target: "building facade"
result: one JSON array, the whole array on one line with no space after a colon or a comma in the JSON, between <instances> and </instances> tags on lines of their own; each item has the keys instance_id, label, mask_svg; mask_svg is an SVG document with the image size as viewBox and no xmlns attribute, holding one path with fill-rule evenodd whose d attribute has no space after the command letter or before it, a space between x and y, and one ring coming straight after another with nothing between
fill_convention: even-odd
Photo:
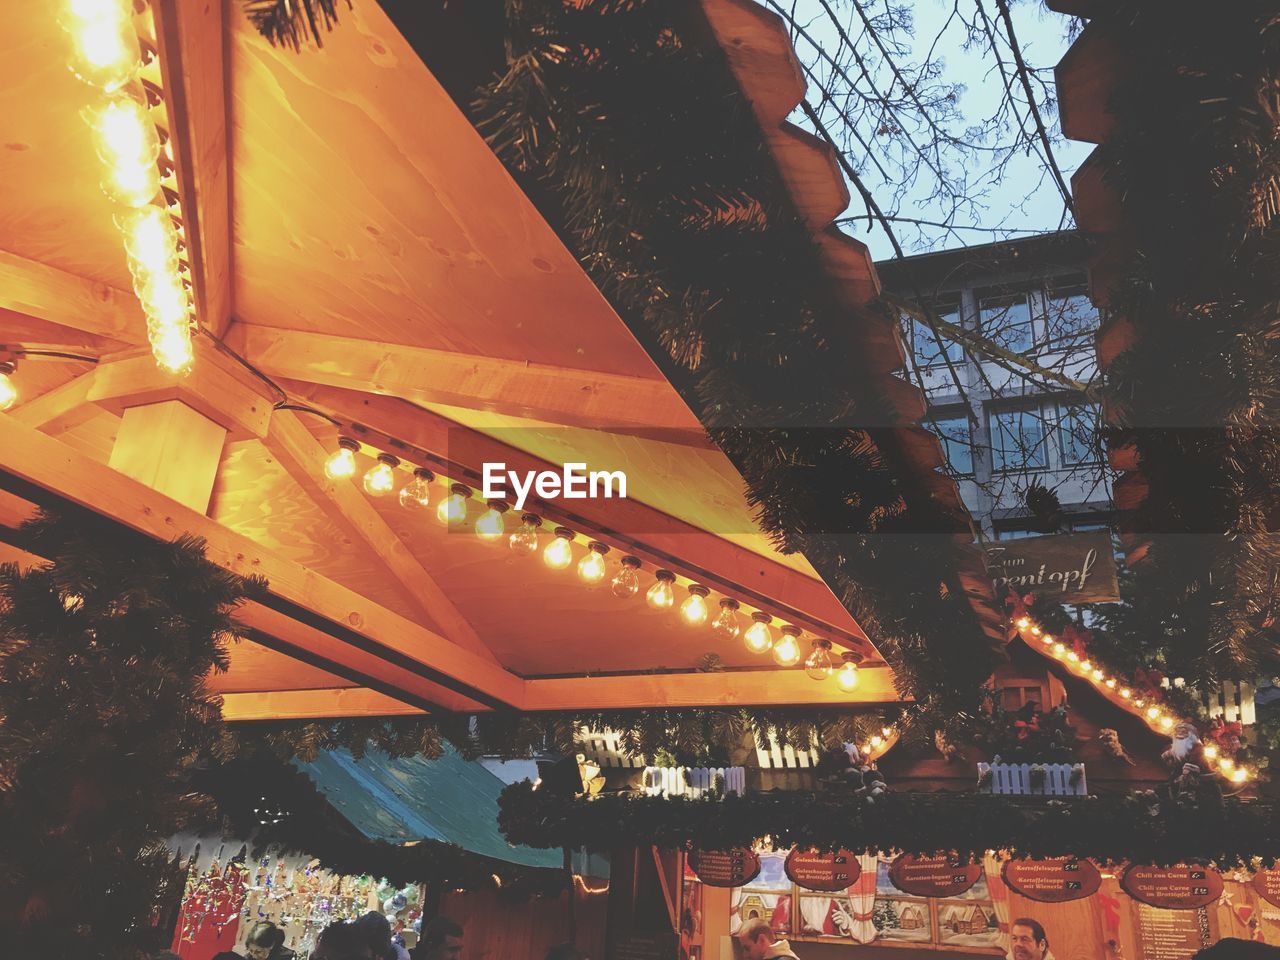
<instances>
[{"instance_id":1,"label":"building facade","mask_svg":"<svg viewBox=\"0 0 1280 960\"><path fill-rule=\"evenodd\" d=\"M908 358L904 375L922 386L929 404L925 424L937 433L965 503L987 539L1006 539L1052 531L1036 523L1026 499L1027 490L1039 484L1056 494L1062 508L1061 532L1108 527L1112 512L1110 475L1098 434L1098 406L1074 384L1092 385L1097 376L1094 336L1100 316L1086 294L1086 239L1070 231L992 244L944 250L876 264L886 292L926 305L933 315L987 341L1010 356L981 356L917 318L904 318L904 337ZM1014 357L1032 361L1043 373L1027 372Z\"/></svg>"}]
</instances>

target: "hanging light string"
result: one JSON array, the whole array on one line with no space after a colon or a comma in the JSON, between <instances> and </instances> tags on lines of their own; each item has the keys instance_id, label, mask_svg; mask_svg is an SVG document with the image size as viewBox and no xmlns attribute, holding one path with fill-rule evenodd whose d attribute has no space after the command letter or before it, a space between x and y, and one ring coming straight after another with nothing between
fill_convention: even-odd
<instances>
[{"instance_id":1,"label":"hanging light string","mask_svg":"<svg viewBox=\"0 0 1280 960\"><path fill-rule=\"evenodd\" d=\"M15 405L19 396L18 389L11 379L17 368L17 361L22 358L33 357L78 361L94 364L98 363L98 358L64 351L37 349L28 349L20 347L7 348L0 343L0 412L8 410Z\"/></svg>"},{"instance_id":2,"label":"hanging light string","mask_svg":"<svg viewBox=\"0 0 1280 960\"><path fill-rule=\"evenodd\" d=\"M394 493L404 510L434 514L435 519L451 531L469 533L486 542L503 543L517 555L531 556L539 551L546 567L559 571L573 568L579 580L590 587L607 582L611 593L623 601L639 595L645 563L624 545L607 543L601 534L586 535L566 525L547 525L543 516L530 510L514 515L505 501L481 500L472 487L447 473L453 466L439 458L432 458L434 468L417 465L349 436L341 436L325 465L325 475L332 480L354 479L361 469L360 456L373 461L360 478L365 492L373 497L387 497ZM732 596L714 595L710 587L664 567L656 567L644 596L646 605L657 611L672 611L687 627L708 629L724 641L742 640L752 653L771 656L782 667L802 665L809 677L819 681L834 678L841 691L851 693L856 689L861 655L850 650L837 656L827 638L806 637L801 628L788 622L775 628L773 616ZM287 407L317 413L332 421L329 415L292 403ZM412 477L396 490L400 477L408 470Z\"/></svg>"},{"instance_id":3,"label":"hanging light string","mask_svg":"<svg viewBox=\"0 0 1280 960\"><path fill-rule=\"evenodd\" d=\"M150 9L128 0L62 0L60 23L71 39L70 69L98 94L81 113L92 131L103 172L101 187L116 206L115 222L122 236L135 292L147 317L148 339L158 365L174 374L188 371L194 359L191 333L198 323L192 295L192 276L163 87Z\"/></svg>"},{"instance_id":4,"label":"hanging light string","mask_svg":"<svg viewBox=\"0 0 1280 960\"><path fill-rule=\"evenodd\" d=\"M1091 684L1098 693L1116 706L1143 720L1150 729L1168 737L1180 722L1193 723L1178 718L1173 709L1153 690L1138 689L1136 685L1102 668L1066 645L1027 613L1017 613L1012 622L1014 629L1027 646L1048 658L1061 662L1077 677ZM1223 753L1215 743L1204 743L1204 753L1211 766L1234 784L1244 784L1255 773Z\"/></svg>"}]
</instances>

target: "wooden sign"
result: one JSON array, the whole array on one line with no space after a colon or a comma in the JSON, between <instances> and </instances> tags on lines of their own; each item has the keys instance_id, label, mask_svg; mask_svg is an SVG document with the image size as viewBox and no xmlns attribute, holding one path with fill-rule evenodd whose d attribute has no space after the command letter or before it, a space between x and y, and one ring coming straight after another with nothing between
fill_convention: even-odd
<instances>
[{"instance_id":1,"label":"wooden sign","mask_svg":"<svg viewBox=\"0 0 1280 960\"><path fill-rule=\"evenodd\" d=\"M1028 899L1046 903L1057 903L1083 899L1097 892L1101 883L1101 873L1091 861L1071 858L1055 858L1046 860L1012 860L1005 863L1002 869L1002 875L1008 887Z\"/></svg>"},{"instance_id":2,"label":"wooden sign","mask_svg":"<svg viewBox=\"0 0 1280 960\"><path fill-rule=\"evenodd\" d=\"M823 892L837 892L846 890L858 881L861 873L860 863L856 854L846 850L823 853L804 851L797 848L788 853L784 866L785 874L797 885L808 890Z\"/></svg>"},{"instance_id":3,"label":"wooden sign","mask_svg":"<svg viewBox=\"0 0 1280 960\"><path fill-rule=\"evenodd\" d=\"M1260 870L1252 877L1252 886L1259 897L1273 905L1280 906L1280 870Z\"/></svg>"},{"instance_id":4,"label":"wooden sign","mask_svg":"<svg viewBox=\"0 0 1280 960\"><path fill-rule=\"evenodd\" d=\"M688 855L688 865L701 882L713 887L737 887L746 885L759 874L761 866L759 857L748 848L736 848L728 851L711 851L695 850Z\"/></svg>"},{"instance_id":5,"label":"wooden sign","mask_svg":"<svg viewBox=\"0 0 1280 960\"><path fill-rule=\"evenodd\" d=\"M1110 535L1108 531L1093 531L1088 533L1032 537L998 541L983 547L988 574L999 597L1004 597L1011 587L1020 594L1032 593L1049 597L1055 601L1072 603L1118 601L1120 597Z\"/></svg>"},{"instance_id":6,"label":"wooden sign","mask_svg":"<svg viewBox=\"0 0 1280 960\"><path fill-rule=\"evenodd\" d=\"M1152 906L1170 910L1189 910L1209 905L1217 900L1223 892L1223 881L1219 871L1209 866L1183 864L1171 867L1132 864L1125 869L1121 879L1121 887L1135 899Z\"/></svg>"},{"instance_id":7,"label":"wooden sign","mask_svg":"<svg viewBox=\"0 0 1280 960\"><path fill-rule=\"evenodd\" d=\"M918 857L910 854L902 854L894 860L890 868L890 878L893 884L902 891L916 896L942 898L958 895L972 887L983 873L983 865L963 863L953 856Z\"/></svg>"}]
</instances>

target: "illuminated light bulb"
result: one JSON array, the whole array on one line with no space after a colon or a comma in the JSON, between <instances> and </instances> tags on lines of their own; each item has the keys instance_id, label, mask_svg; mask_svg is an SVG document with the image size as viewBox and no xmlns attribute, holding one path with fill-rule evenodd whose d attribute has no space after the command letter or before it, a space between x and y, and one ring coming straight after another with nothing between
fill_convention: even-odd
<instances>
[{"instance_id":1,"label":"illuminated light bulb","mask_svg":"<svg viewBox=\"0 0 1280 960\"><path fill-rule=\"evenodd\" d=\"M725 640L735 640L742 634L741 617L738 612L740 607L739 602L731 598L723 598L719 601L720 611L712 623L712 629L715 634Z\"/></svg>"},{"instance_id":2,"label":"illuminated light bulb","mask_svg":"<svg viewBox=\"0 0 1280 960\"><path fill-rule=\"evenodd\" d=\"M1159 722L1161 727L1166 730L1171 728L1174 724L1173 719L1166 715L1161 717Z\"/></svg>"},{"instance_id":3,"label":"illuminated light bulb","mask_svg":"<svg viewBox=\"0 0 1280 960\"><path fill-rule=\"evenodd\" d=\"M414 468L412 479L400 490L398 497L400 505L404 508L411 511L424 510L428 507L430 499L430 484L435 478L434 472L424 467Z\"/></svg>"},{"instance_id":4,"label":"illuminated light bulb","mask_svg":"<svg viewBox=\"0 0 1280 960\"><path fill-rule=\"evenodd\" d=\"M73 0L65 6L60 20L63 27L70 35L73 42L73 55L69 65L75 75L88 84L112 93L127 83L135 76L141 61L141 53L136 32L130 20L131 11L122 2L90 2L86 0Z\"/></svg>"},{"instance_id":5,"label":"illuminated light bulb","mask_svg":"<svg viewBox=\"0 0 1280 960\"><path fill-rule=\"evenodd\" d=\"M1015 622L1016 627L1020 630L1027 630L1031 624L1030 618L1024 616L1017 619Z\"/></svg>"},{"instance_id":6,"label":"illuminated light bulb","mask_svg":"<svg viewBox=\"0 0 1280 960\"><path fill-rule=\"evenodd\" d=\"M575 535L573 531L564 527L556 527L554 539L548 544L543 553L544 562L550 569L559 570L567 568L572 560L572 543Z\"/></svg>"},{"instance_id":7,"label":"illuminated light bulb","mask_svg":"<svg viewBox=\"0 0 1280 960\"><path fill-rule=\"evenodd\" d=\"M579 562L577 569L577 574L580 580L589 585L599 584L604 578L607 568L604 558L609 549L605 544L592 540L588 545L588 551Z\"/></svg>"},{"instance_id":8,"label":"illuminated light bulb","mask_svg":"<svg viewBox=\"0 0 1280 960\"><path fill-rule=\"evenodd\" d=\"M705 599L709 593L707 588L698 584L690 584L688 588L690 594L681 605L679 613L682 619L688 626L700 626L707 621L709 614L708 606Z\"/></svg>"},{"instance_id":9,"label":"illuminated light bulb","mask_svg":"<svg viewBox=\"0 0 1280 960\"><path fill-rule=\"evenodd\" d=\"M1073 663L1078 663L1079 659L1078 655L1073 651L1068 651L1066 655L1068 660Z\"/></svg>"},{"instance_id":10,"label":"illuminated light bulb","mask_svg":"<svg viewBox=\"0 0 1280 960\"><path fill-rule=\"evenodd\" d=\"M672 585L675 579L674 575L670 570L660 569L655 572L656 582L647 590L646 601L649 606L655 609L668 609L674 605L674 591Z\"/></svg>"},{"instance_id":11,"label":"illuminated light bulb","mask_svg":"<svg viewBox=\"0 0 1280 960\"><path fill-rule=\"evenodd\" d=\"M743 638L747 649L755 653L765 653L774 646L774 637L771 629L772 617L760 611L756 611L751 615L753 622L746 631Z\"/></svg>"},{"instance_id":12,"label":"illuminated light bulb","mask_svg":"<svg viewBox=\"0 0 1280 960\"><path fill-rule=\"evenodd\" d=\"M620 561L620 568L610 582L610 589L614 596L620 599L629 599L637 594L640 587L638 573L642 562L636 557L629 555L624 555Z\"/></svg>"},{"instance_id":13,"label":"illuminated light bulb","mask_svg":"<svg viewBox=\"0 0 1280 960\"><path fill-rule=\"evenodd\" d=\"M1087 673L1092 670L1092 666L1091 662L1086 660L1081 662L1080 667L1082 671Z\"/></svg>"},{"instance_id":14,"label":"illuminated light bulb","mask_svg":"<svg viewBox=\"0 0 1280 960\"><path fill-rule=\"evenodd\" d=\"M858 681L857 654L846 652L842 654L843 664L835 675L838 688L844 692L851 692L857 687Z\"/></svg>"},{"instance_id":15,"label":"illuminated light bulb","mask_svg":"<svg viewBox=\"0 0 1280 960\"><path fill-rule=\"evenodd\" d=\"M185 327L168 330L161 336L152 340L153 355L159 366L171 373L181 375L189 371L194 361L194 353L189 330Z\"/></svg>"},{"instance_id":16,"label":"illuminated light bulb","mask_svg":"<svg viewBox=\"0 0 1280 960\"><path fill-rule=\"evenodd\" d=\"M831 643L824 639L814 639L812 653L805 661L805 672L813 680L820 681L828 678L835 672L834 663L830 652L832 647Z\"/></svg>"},{"instance_id":17,"label":"illuminated light bulb","mask_svg":"<svg viewBox=\"0 0 1280 960\"><path fill-rule=\"evenodd\" d=\"M1223 756L1218 765L1223 771L1228 772L1232 770L1234 766L1234 761L1229 757Z\"/></svg>"},{"instance_id":18,"label":"illuminated light bulb","mask_svg":"<svg viewBox=\"0 0 1280 960\"><path fill-rule=\"evenodd\" d=\"M1145 701L1142 699L1138 699L1133 702L1135 702L1135 706L1140 708L1144 706Z\"/></svg>"},{"instance_id":19,"label":"illuminated light bulb","mask_svg":"<svg viewBox=\"0 0 1280 960\"><path fill-rule=\"evenodd\" d=\"M1054 644L1053 649L1054 654L1060 657L1064 654L1066 648L1063 644L1059 642Z\"/></svg>"},{"instance_id":20,"label":"illuminated light bulb","mask_svg":"<svg viewBox=\"0 0 1280 960\"><path fill-rule=\"evenodd\" d=\"M113 200L129 207L141 207L155 198L160 189L160 177L156 164L160 151L159 138L154 124L144 105L129 97L115 96L100 107L85 109L84 116L95 136L96 150L107 171L102 184L105 193Z\"/></svg>"},{"instance_id":21,"label":"illuminated light bulb","mask_svg":"<svg viewBox=\"0 0 1280 960\"><path fill-rule=\"evenodd\" d=\"M505 521L504 514L509 508L505 502L498 500L487 501L489 507L480 515L475 524L475 532L482 540L495 541L501 538L505 533Z\"/></svg>"},{"instance_id":22,"label":"illuminated light bulb","mask_svg":"<svg viewBox=\"0 0 1280 960\"><path fill-rule=\"evenodd\" d=\"M1216 746L1212 744L1206 744L1204 747L1204 754L1207 759L1212 760L1216 758L1218 754L1218 751Z\"/></svg>"},{"instance_id":23,"label":"illuminated light bulb","mask_svg":"<svg viewBox=\"0 0 1280 960\"><path fill-rule=\"evenodd\" d=\"M892 736L892 730L888 727L884 727L881 731L883 736L887 739Z\"/></svg>"},{"instance_id":24,"label":"illuminated light bulb","mask_svg":"<svg viewBox=\"0 0 1280 960\"><path fill-rule=\"evenodd\" d=\"M1042 632L1041 628L1037 625L1031 625L1029 632L1034 636L1039 636Z\"/></svg>"},{"instance_id":25,"label":"illuminated light bulb","mask_svg":"<svg viewBox=\"0 0 1280 960\"><path fill-rule=\"evenodd\" d=\"M786 667L796 664L801 658L801 649L799 641L801 631L792 625L788 624L781 627L782 635L773 648L773 654L776 664Z\"/></svg>"},{"instance_id":26,"label":"illuminated light bulb","mask_svg":"<svg viewBox=\"0 0 1280 960\"><path fill-rule=\"evenodd\" d=\"M1107 677L1104 682L1106 686L1110 689L1115 689L1117 684L1115 678Z\"/></svg>"},{"instance_id":27,"label":"illuminated light bulb","mask_svg":"<svg viewBox=\"0 0 1280 960\"><path fill-rule=\"evenodd\" d=\"M366 492L372 496L381 496L391 492L395 486L395 476L394 471L400 461L393 455L382 453L377 456L377 463L366 472L363 479L363 486Z\"/></svg>"},{"instance_id":28,"label":"illuminated light bulb","mask_svg":"<svg viewBox=\"0 0 1280 960\"><path fill-rule=\"evenodd\" d=\"M16 368L16 364L12 361L0 361L0 411L9 409L17 402L18 392L11 378Z\"/></svg>"},{"instance_id":29,"label":"illuminated light bulb","mask_svg":"<svg viewBox=\"0 0 1280 960\"><path fill-rule=\"evenodd\" d=\"M536 552L538 545L538 532L542 524L542 520L538 515L526 512L521 515L521 527L510 536L508 542L510 549L517 554L530 555Z\"/></svg>"},{"instance_id":30,"label":"illuminated light bulb","mask_svg":"<svg viewBox=\"0 0 1280 960\"><path fill-rule=\"evenodd\" d=\"M349 478L355 474L357 466L355 455L359 448L357 441L346 437L341 437L338 441L339 449L328 458L325 465L325 473L328 478L333 480Z\"/></svg>"},{"instance_id":31,"label":"illuminated light bulb","mask_svg":"<svg viewBox=\"0 0 1280 960\"><path fill-rule=\"evenodd\" d=\"M452 527L458 526L465 521L468 509L468 501L472 493L471 489L464 484L454 483L450 485L450 493L438 506L436 515L438 520L442 523Z\"/></svg>"},{"instance_id":32,"label":"illuminated light bulb","mask_svg":"<svg viewBox=\"0 0 1280 960\"><path fill-rule=\"evenodd\" d=\"M1131 696L1131 691L1127 688L1120 688L1119 695L1123 698L1128 700Z\"/></svg>"},{"instance_id":33,"label":"illuminated light bulb","mask_svg":"<svg viewBox=\"0 0 1280 960\"><path fill-rule=\"evenodd\" d=\"M1092 676L1095 681L1102 681L1105 675L1102 670L1095 669L1092 673Z\"/></svg>"},{"instance_id":34,"label":"illuminated light bulb","mask_svg":"<svg viewBox=\"0 0 1280 960\"><path fill-rule=\"evenodd\" d=\"M1243 767L1239 767L1234 770L1231 775L1232 782L1237 783L1244 783L1248 778L1248 771Z\"/></svg>"},{"instance_id":35,"label":"illuminated light bulb","mask_svg":"<svg viewBox=\"0 0 1280 960\"><path fill-rule=\"evenodd\" d=\"M1153 706L1147 708L1146 713L1146 717L1149 719L1154 720L1158 717L1160 712L1158 708Z\"/></svg>"},{"instance_id":36,"label":"illuminated light bulb","mask_svg":"<svg viewBox=\"0 0 1280 960\"><path fill-rule=\"evenodd\" d=\"M872 747L869 743L862 745L861 750L863 754L870 755L872 752Z\"/></svg>"},{"instance_id":37,"label":"illuminated light bulb","mask_svg":"<svg viewBox=\"0 0 1280 960\"><path fill-rule=\"evenodd\" d=\"M870 739L869 743L873 749L879 749L883 744L883 739L878 735L873 735Z\"/></svg>"},{"instance_id":38,"label":"illuminated light bulb","mask_svg":"<svg viewBox=\"0 0 1280 960\"><path fill-rule=\"evenodd\" d=\"M123 235L130 268L135 280L135 289L155 278L166 275L175 275L178 269L177 236L171 217L165 210L153 205L147 205L137 210L133 210L117 218L117 224Z\"/></svg>"}]
</instances>

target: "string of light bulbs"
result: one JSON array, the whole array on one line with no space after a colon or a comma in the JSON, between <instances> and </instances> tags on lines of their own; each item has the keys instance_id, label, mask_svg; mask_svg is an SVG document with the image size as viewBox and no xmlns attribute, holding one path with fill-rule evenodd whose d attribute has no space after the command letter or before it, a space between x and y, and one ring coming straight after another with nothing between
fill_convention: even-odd
<instances>
[{"instance_id":1,"label":"string of light bulbs","mask_svg":"<svg viewBox=\"0 0 1280 960\"><path fill-rule=\"evenodd\" d=\"M1176 726L1181 722L1166 705L1160 702L1153 693L1136 690L1133 684L1111 674L1069 648L1028 615L1023 614L1013 619L1013 625L1027 646L1050 658L1063 662L1074 675L1090 683L1098 693L1120 708L1143 720L1151 730L1169 736ZM1205 758L1235 785L1244 784L1253 776L1253 772L1221 752L1215 744L1204 743Z\"/></svg>"},{"instance_id":2,"label":"string of light bulbs","mask_svg":"<svg viewBox=\"0 0 1280 960\"><path fill-rule=\"evenodd\" d=\"M749 651L758 655L770 654L781 668L802 665L807 675L817 681L833 678L842 692L852 692L857 686L860 655L847 650L836 660L830 640L814 637L807 657L803 650L804 631L790 623L774 627L774 617L762 610L749 608L736 598L720 595L713 618L709 587L658 566L644 594L645 604L658 611L674 610L682 622L691 628L708 627L718 638L731 642L741 640ZM545 531L543 517L527 510L519 515L519 526L508 534L509 504L500 500L483 500L484 508L471 523L471 530L479 539L495 543L505 538L508 548L518 555L531 556L540 551L544 564L552 570L565 570L574 565L579 580L591 587L606 581L612 594L623 601L640 595L643 562L633 554L622 552L611 577L608 558L615 549L601 540L585 536L560 524ZM364 471L361 483L367 495L385 498L397 490L397 474L408 469L412 475L396 494L401 507L418 513L434 509L437 520L453 531L466 530L475 493L470 486L438 474L428 467L406 464L393 454L372 450L373 464ZM353 479L361 468L357 456L365 452L360 441L343 435L325 464L325 476L334 481ZM433 499L432 484L443 486L445 496ZM575 559L575 546L585 548ZM686 595L677 603L680 590Z\"/></svg>"},{"instance_id":3,"label":"string of light bulbs","mask_svg":"<svg viewBox=\"0 0 1280 960\"><path fill-rule=\"evenodd\" d=\"M135 293L147 317L148 340L158 365L172 373L184 373L193 363L192 331L197 324L172 145L168 135L163 88L156 47L139 33L144 8L129 0L64 0L59 22L72 39L71 68L74 74L101 95L81 112L94 134L96 150L105 170L100 186L117 207L115 222L122 236Z\"/></svg>"}]
</instances>

